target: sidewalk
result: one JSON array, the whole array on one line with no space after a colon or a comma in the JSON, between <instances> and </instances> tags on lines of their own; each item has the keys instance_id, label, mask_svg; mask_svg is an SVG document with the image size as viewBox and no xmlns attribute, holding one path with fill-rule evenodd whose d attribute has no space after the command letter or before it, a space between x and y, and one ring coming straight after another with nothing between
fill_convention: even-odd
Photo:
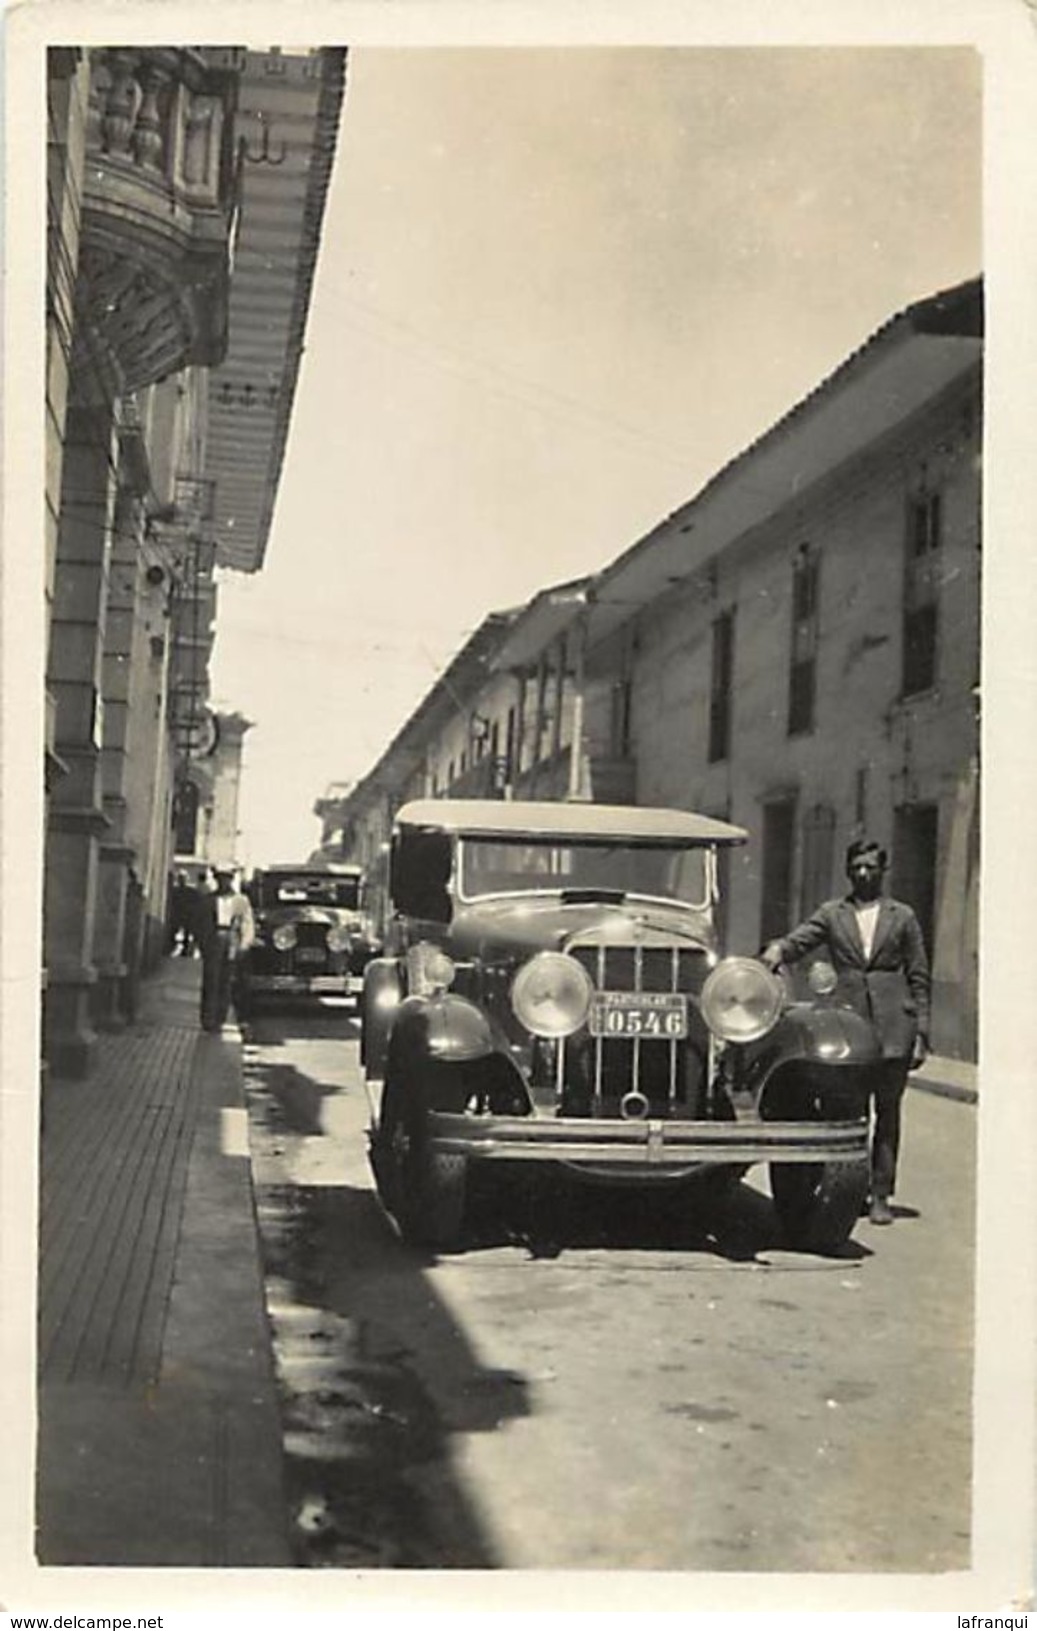
<instances>
[{"instance_id":1,"label":"sidewalk","mask_svg":"<svg viewBox=\"0 0 1037 1631\"><path fill-rule=\"evenodd\" d=\"M291 1565L283 1487L280 1425L258 1251L242 1085L240 1038L232 1025L220 1036L202 1034L196 1025L200 963L170 959L143 988L141 1020L131 1030L99 1038L94 1065L86 1080L48 1082L41 1153L37 1513L39 1562L50 1565L273 1567Z\"/></svg>"},{"instance_id":2,"label":"sidewalk","mask_svg":"<svg viewBox=\"0 0 1037 1631\"><path fill-rule=\"evenodd\" d=\"M930 1055L919 1069L909 1074L908 1081L910 1085L927 1092L973 1104L978 1103L978 1076L977 1067L974 1063L935 1055Z\"/></svg>"}]
</instances>

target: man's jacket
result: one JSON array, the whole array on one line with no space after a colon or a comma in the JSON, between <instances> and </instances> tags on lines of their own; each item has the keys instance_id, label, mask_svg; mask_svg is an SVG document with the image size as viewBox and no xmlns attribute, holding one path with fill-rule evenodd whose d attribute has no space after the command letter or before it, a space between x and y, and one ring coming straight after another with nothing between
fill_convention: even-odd
<instances>
[{"instance_id":1,"label":"man's jacket","mask_svg":"<svg viewBox=\"0 0 1037 1631\"><path fill-rule=\"evenodd\" d=\"M909 1057L917 1034L929 1037L930 974L922 933L915 913L908 905L882 896L869 959L865 957L854 904L848 896L823 903L809 918L779 941L783 961L793 962L815 949L825 949L839 977L840 996L875 1026L885 1057Z\"/></svg>"}]
</instances>

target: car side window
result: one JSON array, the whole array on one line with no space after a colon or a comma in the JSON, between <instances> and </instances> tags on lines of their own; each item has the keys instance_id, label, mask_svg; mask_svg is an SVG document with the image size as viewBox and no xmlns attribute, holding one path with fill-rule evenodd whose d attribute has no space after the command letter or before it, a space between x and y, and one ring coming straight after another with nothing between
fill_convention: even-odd
<instances>
[{"instance_id":1,"label":"car side window","mask_svg":"<svg viewBox=\"0 0 1037 1631\"><path fill-rule=\"evenodd\" d=\"M419 831L398 833L393 839L391 865L393 902L398 912L408 916L439 922L449 922L452 915L452 905L448 887L452 865L452 843L449 833Z\"/></svg>"}]
</instances>

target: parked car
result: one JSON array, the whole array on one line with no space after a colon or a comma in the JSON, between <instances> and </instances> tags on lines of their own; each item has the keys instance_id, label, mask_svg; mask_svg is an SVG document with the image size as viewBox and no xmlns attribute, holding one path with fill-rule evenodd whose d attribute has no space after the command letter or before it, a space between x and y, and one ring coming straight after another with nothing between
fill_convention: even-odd
<instances>
[{"instance_id":1,"label":"parked car","mask_svg":"<svg viewBox=\"0 0 1037 1631\"><path fill-rule=\"evenodd\" d=\"M363 909L361 868L330 863L322 865L276 866L255 871L247 886L256 922L256 941L237 965L235 1005L240 1017L246 1017L271 998L360 997L365 966L378 949L369 921Z\"/></svg>"},{"instance_id":2,"label":"parked car","mask_svg":"<svg viewBox=\"0 0 1037 1631\"><path fill-rule=\"evenodd\" d=\"M396 913L394 954L371 960L363 982L361 1058L369 1079L383 1083L370 1130L370 1156L380 1195L407 1240L437 1246L455 1245L462 1237L467 1176L473 1164L542 1162L578 1179L672 1186L711 1180L710 1193L736 1181L752 1163L769 1162L772 1196L787 1240L798 1247L828 1250L847 1240L867 1190L867 1095L878 1048L871 1026L839 1001L833 969L818 966L806 1001L791 1001L787 986L753 957L720 955L717 943L718 856L748 835L729 823L678 810L489 800L422 800L399 809L390 849L390 894Z\"/></svg>"}]
</instances>

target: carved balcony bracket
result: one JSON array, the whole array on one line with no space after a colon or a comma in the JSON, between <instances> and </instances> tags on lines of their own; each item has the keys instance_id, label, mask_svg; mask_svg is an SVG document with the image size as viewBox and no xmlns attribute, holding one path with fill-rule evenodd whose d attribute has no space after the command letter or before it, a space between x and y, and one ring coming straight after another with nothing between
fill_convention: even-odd
<instances>
[{"instance_id":1,"label":"carved balcony bracket","mask_svg":"<svg viewBox=\"0 0 1037 1631\"><path fill-rule=\"evenodd\" d=\"M238 75L208 62L204 52L178 49L110 48L92 50L80 259L76 298L77 334L73 359L79 396L86 399L122 396L151 384L190 364L218 365L226 352L229 269L238 198L238 161L232 132Z\"/></svg>"}]
</instances>

